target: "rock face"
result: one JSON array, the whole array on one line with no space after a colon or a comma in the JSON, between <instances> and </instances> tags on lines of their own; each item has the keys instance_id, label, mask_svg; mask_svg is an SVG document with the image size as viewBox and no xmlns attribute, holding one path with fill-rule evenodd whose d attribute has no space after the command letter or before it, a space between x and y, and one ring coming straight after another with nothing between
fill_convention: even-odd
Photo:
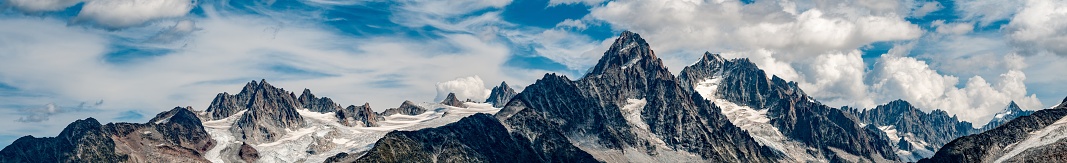
<instances>
[{"instance_id":1,"label":"rock face","mask_svg":"<svg viewBox=\"0 0 1067 163\"><path fill-rule=\"evenodd\" d=\"M1035 112L1034 111L1028 110L1023 110L1012 100L1007 107L1003 110L994 115L994 118L979 130L984 131L990 130L1007 122L1016 118L1029 115Z\"/></svg>"},{"instance_id":2,"label":"rock face","mask_svg":"<svg viewBox=\"0 0 1067 163\"><path fill-rule=\"evenodd\" d=\"M384 117L373 111L368 103L366 103L361 106L357 106L351 105L342 110L337 111L335 114L340 121L342 125L353 126L378 127L378 121L384 121Z\"/></svg>"},{"instance_id":3,"label":"rock face","mask_svg":"<svg viewBox=\"0 0 1067 163\"><path fill-rule=\"evenodd\" d=\"M442 104L457 107L462 107L460 108L466 107L463 101L461 101L456 98L454 93L449 93L445 99L440 103Z\"/></svg>"},{"instance_id":4,"label":"rock face","mask_svg":"<svg viewBox=\"0 0 1067 163\"><path fill-rule=\"evenodd\" d=\"M103 126L96 120L92 118L76 121L67 126L57 137L49 138L35 138L31 136L22 137L7 147L0 151L0 162L209 162L201 155L216 144L204 129L198 117L188 108L177 107L169 111L161 113L155 117L148 123L111 123Z\"/></svg>"},{"instance_id":5,"label":"rock face","mask_svg":"<svg viewBox=\"0 0 1067 163\"><path fill-rule=\"evenodd\" d=\"M419 106L412 102L405 100L399 107L395 108L391 108L386 110L381 113L382 116L387 116L395 114L414 115L416 115L424 113L428 110L420 106Z\"/></svg>"},{"instance_id":6,"label":"rock face","mask_svg":"<svg viewBox=\"0 0 1067 163\"><path fill-rule=\"evenodd\" d=\"M597 162L589 154L577 153L578 157L561 157L557 156L545 157L531 147L530 142L520 135L509 134L506 128L490 115L486 114L476 114L465 118L457 122L440 127L425 129L417 131L401 131L391 132L374 144L375 148L354 162L503 162L545 162L549 159L564 159L568 162ZM346 155L340 157L353 156Z\"/></svg>"},{"instance_id":7,"label":"rock face","mask_svg":"<svg viewBox=\"0 0 1067 163\"><path fill-rule=\"evenodd\" d=\"M222 112L224 108L232 108L245 109L245 111L230 129L237 139L254 144L266 142L271 142L279 139L286 134L286 129L293 130L307 126L304 120L299 114L296 109L300 107L294 94L283 89L274 87L264 80L258 83L254 81L247 84L241 92L235 96L237 106L228 106L218 107L219 109L210 108L207 111L211 113L212 117L218 119L215 115L216 111ZM213 106L217 103L230 104L219 102L212 102Z\"/></svg>"},{"instance_id":8,"label":"rock face","mask_svg":"<svg viewBox=\"0 0 1067 163\"><path fill-rule=\"evenodd\" d=\"M243 142L238 153L238 157L242 159L242 161L244 161L248 163L250 163L254 162L260 158L259 154L257 150L249 145Z\"/></svg>"},{"instance_id":9,"label":"rock face","mask_svg":"<svg viewBox=\"0 0 1067 163\"><path fill-rule=\"evenodd\" d=\"M298 97L298 101L302 107L310 110L311 111L323 113L335 112L341 110L341 106L333 101L333 100L327 97L316 98L316 96L308 89L304 89L303 93Z\"/></svg>"},{"instance_id":10,"label":"rock face","mask_svg":"<svg viewBox=\"0 0 1067 163\"><path fill-rule=\"evenodd\" d=\"M508 102L518 93L509 86L506 82L502 82L499 86L494 87L491 91L489 98L484 102L493 104L493 107L501 108L505 106L507 102Z\"/></svg>"},{"instance_id":11,"label":"rock face","mask_svg":"<svg viewBox=\"0 0 1067 163\"><path fill-rule=\"evenodd\" d=\"M922 158L930 157L940 148L951 140L978 132L979 131L973 128L971 123L958 120L955 116L949 116L947 112L940 110L933 110L928 113L922 111L905 101L900 100L896 100L879 106L873 109L862 111L849 108L842 109L852 111L858 117L861 122L877 128L888 134L890 141L895 142L899 150L897 153L904 161L914 162Z\"/></svg>"},{"instance_id":12,"label":"rock face","mask_svg":"<svg viewBox=\"0 0 1067 163\"><path fill-rule=\"evenodd\" d=\"M931 158L921 160L918 162L992 162L996 161L1019 162L1067 162L1067 152L1062 151L1067 145L1067 126L1067 119L1063 119L1067 114L1067 98L1064 102L1051 109L1039 110L1030 115L1017 118L995 128L981 133L959 138L950 142L943 147Z\"/></svg>"},{"instance_id":13,"label":"rock face","mask_svg":"<svg viewBox=\"0 0 1067 163\"><path fill-rule=\"evenodd\" d=\"M719 99L754 109L754 112L765 112L770 124L789 140L798 141L813 151L806 152L815 154L816 159L825 159L855 162L862 161L897 160L892 144L897 142L890 142L876 129L860 126L855 116L842 110L829 107L815 101L801 90L795 82L788 82L776 76L768 77L765 72L747 59L739 59L727 60L717 54L705 53L704 57L695 64L687 67L680 73L681 85L691 91L700 93L710 99Z\"/></svg>"}]
</instances>

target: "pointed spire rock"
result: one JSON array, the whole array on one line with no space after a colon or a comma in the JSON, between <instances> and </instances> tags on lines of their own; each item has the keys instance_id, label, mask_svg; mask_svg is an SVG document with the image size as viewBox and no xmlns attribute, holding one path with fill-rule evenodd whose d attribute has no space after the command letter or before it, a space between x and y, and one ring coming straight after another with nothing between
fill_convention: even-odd
<instances>
[{"instance_id":1,"label":"pointed spire rock","mask_svg":"<svg viewBox=\"0 0 1067 163\"><path fill-rule=\"evenodd\" d=\"M602 74L615 71L622 70L634 67L641 67L645 69L656 69L653 71L660 69L666 72L666 68L662 63L662 62L655 54L648 43L638 34L628 31L624 31L614 42L607 52L606 51L597 64L589 73L587 76L591 75Z\"/></svg>"},{"instance_id":2,"label":"pointed spire rock","mask_svg":"<svg viewBox=\"0 0 1067 163\"><path fill-rule=\"evenodd\" d=\"M338 110L342 109L341 106L330 99L331 98L325 97L318 98L313 94L312 94L310 90L305 88L301 95L298 97L298 101L302 107L307 109L311 111L323 113L335 112Z\"/></svg>"},{"instance_id":3,"label":"pointed spire rock","mask_svg":"<svg viewBox=\"0 0 1067 163\"><path fill-rule=\"evenodd\" d=\"M457 99L454 93L449 93L447 96L441 103L442 104L448 105L449 106L460 107L462 108L467 106L461 101Z\"/></svg>"},{"instance_id":4,"label":"pointed spire rock","mask_svg":"<svg viewBox=\"0 0 1067 163\"><path fill-rule=\"evenodd\" d=\"M499 86L494 87L491 91L489 98L484 102L493 104L493 107L501 108L507 104L514 96L518 94L515 90L510 87L506 82L502 82Z\"/></svg>"}]
</instances>

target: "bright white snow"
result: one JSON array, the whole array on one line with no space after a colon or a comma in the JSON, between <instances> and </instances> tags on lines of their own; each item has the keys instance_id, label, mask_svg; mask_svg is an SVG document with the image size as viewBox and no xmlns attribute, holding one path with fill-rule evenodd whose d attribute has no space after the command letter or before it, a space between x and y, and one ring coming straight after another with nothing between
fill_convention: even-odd
<instances>
[{"instance_id":1,"label":"bright white snow","mask_svg":"<svg viewBox=\"0 0 1067 163\"><path fill-rule=\"evenodd\" d=\"M771 148L788 156L787 160L781 160L788 162L792 161L799 162L818 162L820 156L812 155L810 151L818 151L798 142L790 139L784 136L778 129L769 123L770 119L766 116L768 110L764 109L757 110L750 107L738 105L735 103L722 99L718 99L716 95L717 90L722 77L717 75L699 82L694 88L698 93L706 99L711 101L722 110L722 112L733 124L742 129L748 131L750 135L760 144Z\"/></svg>"},{"instance_id":2,"label":"bright white snow","mask_svg":"<svg viewBox=\"0 0 1067 163\"><path fill-rule=\"evenodd\" d=\"M994 162L1003 162L1023 152L1028 149L1048 145L1056 142L1067 137L1067 116L1058 120L1052 124L1040 130L1031 133L1025 140L1009 146L1005 148L1007 152L1001 157Z\"/></svg>"},{"instance_id":3,"label":"bright white snow","mask_svg":"<svg viewBox=\"0 0 1067 163\"><path fill-rule=\"evenodd\" d=\"M415 130L441 126L455 122L464 117L478 113L486 113L493 114L501 108L493 108L491 104L475 103L467 102L467 108L455 107L433 103L423 103L419 105L430 110L425 113L418 115L405 115L397 114L384 117L385 121L379 122L380 127L351 127L342 125L338 123L334 113L322 113L301 109L297 110L307 123L308 127L290 130L277 141L259 144L251 144L260 154L262 162L322 162L327 158L342 152L351 153L369 150L377 140L383 137L386 133L396 130ZM205 157L214 162L224 162L224 158L233 156L221 156L221 151L229 146L242 144L228 130L244 111L242 111L224 119L204 122L205 128L219 144L207 152Z\"/></svg>"}]
</instances>

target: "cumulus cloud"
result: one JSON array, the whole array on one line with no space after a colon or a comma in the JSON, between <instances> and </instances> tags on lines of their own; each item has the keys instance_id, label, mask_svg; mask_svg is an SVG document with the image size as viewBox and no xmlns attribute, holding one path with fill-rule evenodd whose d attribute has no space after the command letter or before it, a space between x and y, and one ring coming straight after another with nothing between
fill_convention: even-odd
<instances>
[{"instance_id":1,"label":"cumulus cloud","mask_svg":"<svg viewBox=\"0 0 1067 163\"><path fill-rule=\"evenodd\" d=\"M792 2L784 2L758 1L752 4L743 4L738 1L659 1L628 0L610 2L605 5L592 8L590 17L609 23L614 29L627 29L640 33L653 43L659 54L674 55L691 55L677 58L685 61L667 61L667 63L683 63L678 65L667 65L671 67L684 66L699 56L699 51L677 54L688 49L698 49L716 51L748 51L756 49L764 49L788 53L775 53L775 58L788 62L814 57L832 51L849 51L874 42L915 39L922 35L922 30L917 26L903 19L899 11L903 9L902 4L897 2L887 3L874 2L828 1L817 4L802 5Z\"/></svg>"},{"instance_id":2,"label":"cumulus cloud","mask_svg":"<svg viewBox=\"0 0 1067 163\"><path fill-rule=\"evenodd\" d=\"M914 58L886 55L881 57L868 77L871 84L871 92L877 95L875 101L882 101L896 99L903 99L911 102L921 108L928 109L941 109L957 115L963 120L974 122L976 126L983 124L989 120L993 114L1001 110L1008 102L1013 100L1025 108L1032 109L1044 107L1034 94L1027 95L1026 87L1023 83L1026 77L1021 71L1013 70L999 76L999 80L995 83L991 83L980 76L973 76L961 87L957 88L956 85L960 82L959 78L949 75L942 75L933 70L924 62Z\"/></svg>"},{"instance_id":3,"label":"cumulus cloud","mask_svg":"<svg viewBox=\"0 0 1067 163\"><path fill-rule=\"evenodd\" d=\"M121 28L141 25L149 21L165 18L171 18L185 16L190 10L196 6L195 1L191 0L90 0L85 3L75 19L76 22L86 22L106 28L116 29Z\"/></svg>"},{"instance_id":4,"label":"cumulus cloud","mask_svg":"<svg viewBox=\"0 0 1067 163\"><path fill-rule=\"evenodd\" d=\"M7 4L21 11L31 13L43 12L56 11L62 10L82 2L82 0L6 0Z\"/></svg>"},{"instance_id":5,"label":"cumulus cloud","mask_svg":"<svg viewBox=\"0 0 1067 163\"><path fill-rule=\"evenodd\" d=\"M453 80L442 82L436 83L437 91L437 95L434 101L441 101L445 99L449 93L454 93L457 99L461 100L469 99L475 101L484 101L488 97L491 90L486 88L483 80L478 76L471 76L469 77L465 77L457 78Z\"/></svg>"},{"instance_id":6,"label":"cumulus cloud","mask_svg":"<svg viewBox=\"0 0 1067 163\"><path fill-rule=\"evenodd\" d=\"M1031 54L1048 52L1062 56L1067 56L1067 39L1067 33L1062 31L1067 31L1067 2L1060 0L1029 0L1025 2L1025 7L1017 14L1012 19L1005 29L1005 32L1016 48L1025 54Z\"/></svg>"}]
</instances>

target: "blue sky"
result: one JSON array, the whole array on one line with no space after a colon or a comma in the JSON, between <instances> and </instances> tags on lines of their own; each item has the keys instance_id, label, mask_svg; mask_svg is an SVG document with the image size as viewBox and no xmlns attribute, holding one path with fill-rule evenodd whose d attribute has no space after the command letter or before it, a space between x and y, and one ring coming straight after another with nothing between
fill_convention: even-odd
<instances>
[{"instance_id":1,"label":"blue sky","mask_svg":"<svg viewBox=\"0 0 1067 163\"><path fill-rule=\"evenodd\" d=\"M1057 104L1067 93L1067 87L1058 82L1067 79L1063 41L1067 40L1067 2L1050 0L935 1L833 0L824 1L648 0L486 0L482 1L279 0L228 1L221 0L0 0L0 93L0 119L10 119L9 125L0 128L0 147L23 135L54 136L72 120L93 117L106 122L144 122L155 114L180 105L202 110L218 92L237 92L245 82L262 79L294 92L306 88L346 105L369 102L377 111L397 106L404 100L431 102L450 92L457 92L461 98L484 99L488 89L504 80L520 89L546 73L559 73L577 78L592 67L614 37L623 30L635 31L648 39L654 50L675 73L698 59L705 51L720 53L729 58L747 57L774 75L801 83L801 87L824 103L835 106L847 105L868 108L896 99L905 99L925 109L942 109L980 125L1013 100L1031 111Z\"/></svg>"}]
</instances>

